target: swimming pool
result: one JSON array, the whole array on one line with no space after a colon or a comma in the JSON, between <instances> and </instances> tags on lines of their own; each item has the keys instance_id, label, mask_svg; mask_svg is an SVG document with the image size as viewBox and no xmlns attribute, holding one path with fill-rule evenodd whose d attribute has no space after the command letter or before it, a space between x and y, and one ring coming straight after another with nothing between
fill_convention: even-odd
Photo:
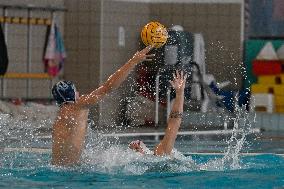
<instances>
[{"instance_id":1,"label":"swimming pool","mask_svg":"<svg viewBox=\"0 0 284 189\"><path fill-rule=\"evenodd\" d=\"M0 154L1 163L0 176L1 180L0 184L0 188L151 188L266 188L284 188L284 133L264 133L262 134L254 134L246 136L246 141L240 151L228 150L228 145L231 135L182 136L177 139L176 148L182 153L177 153L175 159L151 157L153 156L143 157L127 149L127 142L132 139L127 138L117 139L113 141L100 138L99 141L92 136L88 141L86 149L83 156L83 162L80 166L71 168L61 168L50 166L50 140L38 140L28 147L35 147L33 148L8 148ZM156 141L145 138L145 142L151 147L155 146ZM20 146L16 141L11 147Z\"/></svg>"},{"instance_id":2,"label":"swimming pool","mask_svg":"<svg viewBox=\"0 0 284 189\"><path fill-rule=\"evenodd\" d=\"M234 132L224 135L200 135L178 136L175 147L178 151L173 158L164 157L142 156L128 149L127 144L133 138L108 138L98 135L90 130L87 139L86 148L82 157L82 165L71 168L59 168L50 165L50 154L51 138L38 136L38 129L44 127L40 124L25 120L17 121L13 118L13 124L9 121L4 123L2 119L0 144L2 148L0 155L0 188L252 188L284 188L284 133L249 133L247 128L240 133ZM151 149L157 142L153 138L146 137L141 138Z\"/></svg>"},{"instance_id":3,"label":"swimming pool","mask_svg":"<svg viewBox=\"0 0 284 189\"><path fill-rule=\"evenodd\" d=\"M1 179L0 187L3 188L151 188L248 188L284 188L284 158L278 155L271 154L253 155L245 155L240 157L239 162L239 167L230 168L231 164L221 164L223 156L219 155L206 155L198 154L184 157L184 159L174 160L166 160L152 161L153 159L132 160L128 162L105 165L92 164L86 163L76 168L62 169L53 167L49 165L50 159L50 153L5 152L1 154L1 167L0 171Z\"/></svg>"}]
</instances>

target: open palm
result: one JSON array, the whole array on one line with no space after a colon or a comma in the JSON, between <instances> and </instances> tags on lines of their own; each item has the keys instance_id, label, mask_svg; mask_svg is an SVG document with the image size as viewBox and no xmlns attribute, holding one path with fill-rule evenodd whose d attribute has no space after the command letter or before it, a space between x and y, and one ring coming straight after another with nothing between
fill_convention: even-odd
<instances>
[{"instance_id":1,"label":"open palm","mask_svg":"<svg viewBox=\"0 0 284 189\"><path fill-rule=\"evenodd\" d=\"M132 59L133 60L137 62L148 61L152 61L152 57L156 56L153 54L149 54L148 56L148 54L153 48L153 46L147 46L147 47L141 50L142 51L137 51L134 55Z\"/></svg>"},{"instance_id":2,"label":"open palm","mask_svg":"<svg viewBox=\"0 0 284 189\"><path fill-rule=\"evenodd\" d=\"M175 74L174 72L173 75L173 81L169 81L172 86L176 91L176 92L181 91L183 91L184 90L187 77L187 74L184 75L183 71L180 71L180 72L176 70Z\"/></svg>"}]
</instances>

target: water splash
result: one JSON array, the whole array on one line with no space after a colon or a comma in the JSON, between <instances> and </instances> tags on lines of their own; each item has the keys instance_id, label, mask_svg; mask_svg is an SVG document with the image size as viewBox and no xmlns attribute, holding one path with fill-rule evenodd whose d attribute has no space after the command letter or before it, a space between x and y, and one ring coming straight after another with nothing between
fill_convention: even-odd
<instances>
[{"instance_id":1,"label":"water splash","mask_svg":"<svg viewBox=\"0 0 284 189\"><path fill-rule=\"evenodd\" d=\"M151 155L144 155L135 152L129 149L124 145L111 145L106 149L99 149L97 148L92 150L88 149L85 152L83 156L84 162L84 167L87 167L92 170L106 173L111 174L120 174L118 173L139 175L146 173L153 172L186 172L190 171L197 170L197 168L194 162L191 157L186 157L181 153L175 150L172 157L168 156L163 157L159 157Z\"/></svg>"},{"instance_id":2,"label":"water splash","mask_svg":"<svg viewBox=\"0 0 284 189\"><path fill-rule=\"evenodd\" d=\"M232 135L227 142L228 146L224 152L224 156L221 158L214 158L204 163L197 163L189 156L184 156L181 152L175 151L172 157L165 157L147 156L136 153L126 147L128 146L120 143L119 138L114 138L110 140L90 130L88 132L89 134L85 151L82 158L83 162L82 167L84 171L97 171L112 174L122 173L125 174L138 174L138 175L150 172L185 172L206 170L207 171L219 171L240 169L245 167L240 163L240 152L244 145L246 140L246 136L251 133L251 123L255 118L242 108L236 108L236 114L234 120L234 125ZM27 118L23 115L16 117L2 114L0 118L1 119L0 126L1 136L0 141L2 146L6 147L13 146L12 140L7 142L7 139L15 136L20 143L14 144L18 147L29 148L33 143L37 143L37 137L35 134L35 130L44 127L50 128L52 120L45 119L41 119L39 114L37 115L38 121L35 121L34 118ZM15 166L13 159L22 158L12 153L8 158L10 158L10 168ZM20 166L28 166L23 164Z\"/></svg>"},{"instance_id":3,"label":"water splash","mask_svg":"<svg viewBox=\"0 0 284 189\"><path fill-rule=\"evenodd\" d=\"M208 162L203 165L201 165L201 169L206 170L233 170L237 169L246 168L246 167L241 165L240 162L240 157L241 153L240 152L242 149L246 141L246 136L252 133L252 122L255 122L255 115L250 113L246 111L244 107L235 106L235 111L234 124L232 132L230 139L226 141L227 145L228 145L224 152L224 154L223 158L219 159L215 159Z\"/></svg>"},{"instance_id":4,"label":"water splash","mask_svg":"<svg viewBox=\"0 0 284 189\"><path fill-rule=\"evenodd\" d=\"M119 144L119 139L115 139L113 142L109 141L105 138L98 136L100 135L89 137L92 139L89 143L83 157L85 166L91 167L95 170L112 174L120 173L129 174L142 174L154 171L157 172L176 172L203 171L219 171L240 169L247 168L246 165L242 165L240 162L240 152L246 142L246 136L252 133L251 126L253 121L255 120L254 115L247 112L244 107L242 108L236 107L235 110L234 125L231 137L226 141L227 147L224 151L224 155L220 158L212 158L204 163L197 163L189 156L184 156L181 152L175 151L173 155L169 157L161 157L142 155L127 148L127 145Z\"/></svg>"}]
</instances>

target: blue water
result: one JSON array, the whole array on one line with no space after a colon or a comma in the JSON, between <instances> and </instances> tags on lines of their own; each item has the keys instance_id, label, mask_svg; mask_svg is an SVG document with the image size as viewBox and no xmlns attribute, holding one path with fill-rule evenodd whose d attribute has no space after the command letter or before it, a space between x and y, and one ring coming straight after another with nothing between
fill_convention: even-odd
<instances>
[{"instance_id":1,"label":"blue water","mask_svg":"<svg viewBox=\"0 0 284 189\"><path fill-rule=\"evenodd\" d=\"M70 168L59 168L50 165L50 151L45 153L6 151L0 151L0 188L79 188L83 189L92 188L149 188L153 189L158 188L237 188L269 188L277 189L284 188L284 132L256 134L249 133L252 119L245 114L238 114L234 127L242 131L241 133L234 132L229 135L218 135L186 136L178 137L175 146L179 152L174 153L173 157L159 157L142 155L127 148L127 144L132 140L131 138L117 139L107 139L89 130L85 147L80 166ZM51 149L51 140L37 137L42 131L35 131L39 126L35 123L18 122L14 120L10 123L0 125L0 149L18 148L22 149L37 148ZM151 150L158 142L145 137L143 140ZM214 155L214 152L219 153L223 155ZM254 156L256 152L262 154Z\"/></svg>"},{"instance_id":2,"label":"blue water","mask_svg":"<svg viewBox=\"0 0 284 189\"><path fill-rule=\"evenodd\" d=\"M50 153L45 154L21 152L6 152L1 154L0 184L0 188L83 188L141 188L284 188L284 157L278 155L268 154L244 156L239 156L239 168L231 168L229 164L227 166L219 167L223 156L219 155L197 155L187 156L180 160L172 159L153 161L130 161L124 164L119 164L111 169L106 165L108 169L104 169L95 163L92 164L86 163L74 168L56 168L50 165ZM136 170L143 169L144 171L134 174L126 171L130 166ZM186 163L190 160L190 164Z\"/></svg>"}]
</instances>

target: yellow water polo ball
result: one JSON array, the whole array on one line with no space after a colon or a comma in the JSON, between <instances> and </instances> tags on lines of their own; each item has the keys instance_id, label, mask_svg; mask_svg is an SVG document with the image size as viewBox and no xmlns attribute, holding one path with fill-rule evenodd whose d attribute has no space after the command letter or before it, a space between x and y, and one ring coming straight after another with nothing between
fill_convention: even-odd
<instances>
[{"instance_id":1,"label":"yellow water polo ball","mask_svg":"<svg viewBox=\"0 0 284 189\"><path fill-rule=\"evenodd\" d=\"M159 48L163 46L166 42L168 37L168 33L166 28L165 27L165 26L158 22L150 22L144 26L141 32L141 38L143 42L146 46L151 45L152 45L156 48Z\"/></svg>"}]
</instances>

